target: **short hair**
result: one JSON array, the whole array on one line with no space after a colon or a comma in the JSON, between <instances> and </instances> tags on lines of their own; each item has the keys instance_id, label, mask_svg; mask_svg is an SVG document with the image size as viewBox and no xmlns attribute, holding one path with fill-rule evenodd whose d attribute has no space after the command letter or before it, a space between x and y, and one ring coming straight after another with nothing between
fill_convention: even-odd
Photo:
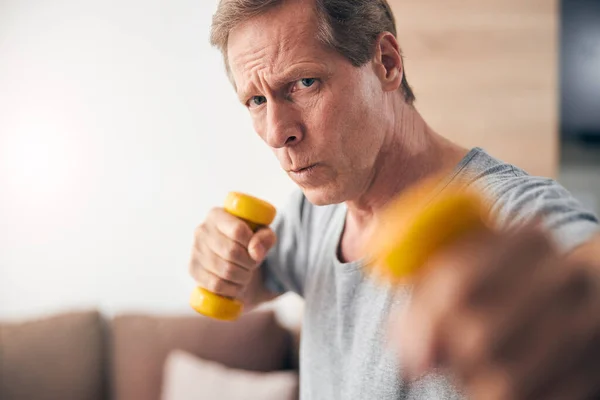
<instances>
[{"instance_id":1,"label":"short hair","mask_svg":"<svg viewBox=\"0 0 600 400\"><path fill-rule=\"evenodd\" d=\"M375 49L374 43L379 34L383 32L389 32L395 36L397 35L394 15L387 0L313 0L319 22L317 37L323 44L338 51L356 67L364 65L373 57ZM227 48L230 31L239 24L253 17L257 16L278 5L282 4L285 0L221 0L212 22L210 41L212 45L218 48L223 55L228 76L233 81L227 55ZM403 75L400 89L406 102L411 105L415 100L415 96L406 78L406 72L404 68Z\"/></svg>"}]
</instances>

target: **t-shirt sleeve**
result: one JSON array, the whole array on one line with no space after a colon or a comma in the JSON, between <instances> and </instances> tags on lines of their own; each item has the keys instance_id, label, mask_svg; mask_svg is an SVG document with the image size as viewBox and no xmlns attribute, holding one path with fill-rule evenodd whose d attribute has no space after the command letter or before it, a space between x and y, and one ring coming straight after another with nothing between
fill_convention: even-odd
<instances>
[{"instance_id":1,"label":"t-shirt sleeve","mask_svg":"<svg viewBox=\"0 0 600 400\"><path fill-rule=\"evenodd\" d=\"M291 290L303 297L304 277L306 264L307 244L305 229L308 205L306 199L301 191L297 190L292 195L284 207L280 209L271 227L277 236L277 242L269 252L264 262L261 266L263 269L265 286L270 291L276 294L282 294Z\"/></svg>"},{"instance_id":2,"label":"t-shirt sleeve","mask_svg":"<svg viewBox=\"0 0 600 400\"><path fill-rule=\"evenodd\" d=\"M498 182L493 183L489 182L487 187L492 189L492 212L496 215L501 226L509 229L518 227L535 219L539 219L544 228L548 230L559 250L566 253L589 240L594 235L600 232L597 216L587 209L568 191L556 181L548 178L531 176L514 167L511 177L502 179Z\"/></svg>"}]
</instances>

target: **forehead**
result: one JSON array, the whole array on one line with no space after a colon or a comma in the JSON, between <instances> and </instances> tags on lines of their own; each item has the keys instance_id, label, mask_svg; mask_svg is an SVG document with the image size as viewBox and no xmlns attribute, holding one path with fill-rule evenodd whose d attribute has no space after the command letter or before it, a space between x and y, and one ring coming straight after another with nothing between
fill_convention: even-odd
<instances>
[{"instance_id":1,"label":"forehead","mask_svg":"<svg viewBox=\"0 0 600 400\"><path fill-rule=\"evenodd\" d=\"M282 72L291 65L306 62L320 62L329 52L317 38L318 26L318 20L312 1L295 0L285 1L262 14L251 18L232 29L229 36L227 52L230 68L237 86L250 79L254 71L259 70L272 74Z\"/></svg>"}]
</instances>

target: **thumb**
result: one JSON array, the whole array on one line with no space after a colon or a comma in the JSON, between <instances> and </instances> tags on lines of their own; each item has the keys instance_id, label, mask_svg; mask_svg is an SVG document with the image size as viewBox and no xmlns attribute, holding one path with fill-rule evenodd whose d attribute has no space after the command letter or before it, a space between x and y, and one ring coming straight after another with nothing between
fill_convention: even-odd
<instances>
[{"instance_id":1,"label":"thumb","mask_svg":"<svg viewBox=\"0 0 600 400\"><path fill-rule=\"evenodd\" d=\"M265 259L268 252L273 246L276 241L276 236L272 229L268 228L262 228L255 233L251 239L248 246L248 250L250 257L254 260L259 264Z\"/></svg>"}]
</instances>

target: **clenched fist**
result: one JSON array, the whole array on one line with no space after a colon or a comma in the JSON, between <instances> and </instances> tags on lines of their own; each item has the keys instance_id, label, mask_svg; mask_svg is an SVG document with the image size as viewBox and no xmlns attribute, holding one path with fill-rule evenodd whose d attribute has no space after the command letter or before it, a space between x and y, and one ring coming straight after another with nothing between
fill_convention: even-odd
<instances>
[{"instance_id":1,"label":"clenched fist","mask_svg":"<svg viewBox=\"0 0 600 400\"><path fill-rule=\"evenodd\" d=\"M427 267L429 272L416 287L413 300L403 317L395 321L406 372L416 378L433 367L448 368L473 399L499 399L530 400L545 399L584 400L600 394L600 271L595 264L600 261L598 257L564 257L558 254L548 237L536 229L526 229L513 235L491 234L474 235L432 257ZM600 249L597 239L587 245L590 255Z\"/></svg>"},{"instance_id":2,"label":"clenched fist","mask_svg":"<svg viewBox=\"0 0 600 400\"><path fill-rule=\"evenodd\" d=\"M276 237L273 231L267 227L259 229L255 234L244 221L230 214L224 208L213 208L203 223L199 225L195 232L195 236L189 268L190 274L197 282L199 286L219 295L237 299L242 301L247 309L265 300L265 290L263 286L259 267L265 258L269 250L275 243Z\"/></svg>"}]
</instances>

